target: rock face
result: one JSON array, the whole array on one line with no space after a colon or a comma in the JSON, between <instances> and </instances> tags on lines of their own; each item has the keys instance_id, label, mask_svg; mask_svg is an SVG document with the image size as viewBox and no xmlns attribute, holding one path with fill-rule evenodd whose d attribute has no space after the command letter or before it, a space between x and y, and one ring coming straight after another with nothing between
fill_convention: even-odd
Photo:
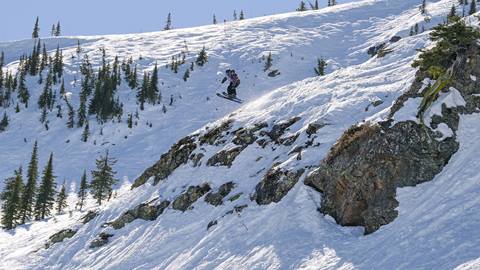
<instances>
[{"instance_id":1,"label":"rock face","mask_svg":"<svg viewBox=\"0 0 480 270\"><path fill-rule=\"evenodd\" d=\"M109 224L115 229L119 229L123 228L126 224L130 223L137 219L140 219L148 221L152 221L162 214L166 208L170 205L170 201L166 200L161 202L161 203L157 205L153 205L146 203L141 204L136 207L132 209L127 211L114 221Z\"/></svg>"},{"instance_id":2,"label":"rock face","mask_svg":"<svg viewBox=\"0 0 480 270\"><path fill-rule=\"evenodd\" d=\"M62 242L65 239L73 237L77 232L77 230L69 229L64 229L66 230L61 230L61 231L51 236L50 236L48 241L45 245L46 250L47 249L52 245L56 243Z\"/></svg>"},{"instance_id":3,"label":"rock face","mask_svg":"<svg viewBox=\"0 0 480 270\"><path fill-rule=\"evenodd\" d=\"M85 224L89 222L95 218L96 216L97 218L98 213L94 211L88 211L86 215L84 215L81 219L83 224Z\"/></svg>"},{"instance_id":4,"label":"rock face","mask_svg":"<svg viewBox=\"0 0 480 270\"><path fill-rule=\"evenodd\" d=\"M100 235L96 239L91 242L90 247L91 248L97 248L105 245L109 242L109 238L113 237L113 235L112 234L104 233L100 233Z\"/></svg>"},{"instance_id":5,"label":"rock face","mask_svg":"<svg viewBox=\"0 0 480 270\"><path fill-rule=\"evenodd\" d=\"M138 187L144 184L152 177L154 177L154 184L156 184L160 181L165 179L176 169L183 164L186 164L188 161L190 156L197 146L194 140L195 136L188 136L177 143L165 154L163 154L158 162L154 165L145 171L141 176L137 178L132 186L132 188Z\"/></svg>"},{"instance_id":6,"label":"rock face","mask_svg":"<svg viewBox=\"0 0 480 270\"><path fill-rule=\"evenodd\" d=\"M279 202L290 190L298 181L304 171L303 169L296 171L290 171L281 169L274 166L267 173L263 178L261 182L256 186L254 194L252 194L251 199L256 201L260 205L264 205L269 204L273 202Z\"/></svg>"},{"instance_id":7,"label":"rock face","mask_svg":"<svg viewBox=\"0 0 480 270\"><path fill-rule=\"evenodd\" d=\"M205 201L210 204L214 206L218 206L222 204L223 204L223 199L230 194L230 192L234 189L235 185L233 182L229 182L224 184L219 187L218 192L215 193L213 192L208 193L205 197Z\"/></svg>"},{"instance_id":8,"label":"rock face","mask_svg":"<svg viewBox=\"0 0 480 270\"><path fill-rule=\"evenodd\" d=\"M206 183L200 186L190 186L184 193L180 195L173 201L172 206L173 209L178 210L183 212L187 210L194 203L201 197L211 190L210 186Z\"/></svg>"},{"instance_id":9,"label":"rock face","mask_svg":"<svg viewBox=\"0 0 480 270\"><path fill-rule=\"evenodd\" d=\"M246 148L243 146L237 146L230 149L221 151L212 156L207 162L207 166L224 166L231 167L235 158Z\"/></svg>"},{"instance_id":10,"label":"rock face","mask_svg":"<svg viewBox=\"0 0 480 270\"><path fill-rule=\"evenodd\" d=\"M278 144L280 144L279 140L280 138L285 132L288 128L297 122L302 118L299 117L296 117L292 118L287 121L281 123L275 124L269 132L261 132L261 135L265 135L269 137L272 141Z\"/></svg>"},{"instance_id":11,"label":"rock face","mask_svg":"<svg viewBox=\"0 0 480 270\"><path fill-rule=\"evenodd\" d=\"M305 183L323 193L322 199L321 212L332 216L339 224L349 226L364 226L367 234L394 220L398 214L395 209L398 205L395 196L397 187L412 186L433 179L435 175L439 173L448 162L451 156L458 150L459 146L454 138L448 138L440 142L434 139L432 131L412 121L398 123L391 127L388 122L373 126L365 125L351 129L345 133L318 168L307 177Z\"/></svg>"}]
</instances>

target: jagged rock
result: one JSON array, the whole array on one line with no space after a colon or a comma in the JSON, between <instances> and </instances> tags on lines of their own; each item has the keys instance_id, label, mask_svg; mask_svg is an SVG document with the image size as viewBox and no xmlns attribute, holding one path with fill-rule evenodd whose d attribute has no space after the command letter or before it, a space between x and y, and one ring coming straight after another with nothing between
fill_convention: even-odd
<instances>
[{"instance_id":1,"label":"jagged rock","mask_svg":"<svg viewBox=\"0 0 480 270\"><path fill-rule=\"evenodd\" d=\"M274 166L269 170L263 178L261 182L256 186L255 191L251 198L251 199L256 201L260 205L264 205L269 204L273 202L279 202L291 189L298 181L304 170L302 169L295 171L290 171L281 169Z\"/></svg>"},{"instance_id":2,"label":"jagged rock","mask_svg":"<svg viewBox=\"0 0 480 270\"><path fill-rule=\"evenodd\" d=\"M213 155L207 162L207 166L224 166L231 167L233 162L238 155L247 147L244 146L237 146L230 149L224 150L223 150Z\"/></svg>"},{"instance_id":3,"label":"jagged rock","mask_svg":"<svg viewBox=\"0 0 480 270\"><path fill-rule=\"evenodd\" d=\"M244 209L248 207L248 205L244 204L246 205L239 205L235 206L232 210L227 211L224 216L226 215L230 215L234 213L241 213Z\"/></svg>"},{"instance_id":4,"label":"jagged rock","mask_svg":"<svg viewBox=\"0 0 480 270\"><path fill-rule=\"evenodd\" d=\"M294 117L284 122L276 124L272 127L271 131L267 132L266 131L262 132L261 131L261 135L265 135L269 137L273 142L279 143L279 139L285 132L288 128L297 122L302 118L298 117Z\"/></svg>"},{"instance_id":5,"label":"jagged rock","mask_svg":"<svg viewBox=\"0 0 480 270\"><path fill-rule=\"evenodd\" d=\"M320 129L326 126L326 124L321 122L317 122L319 123L310 123L307 128L306 132L309 138L313 135L317 133L319 129Z\"/></svg>"},{"instance_id":6,"label":"jagged rock","mask_svg":"<svg viewBox=\"0 0 480 270\"><path fill-rule=\"evenodd\" d=\"M392 128L389 121L378 125L372 126L365 124L359 127L355 127L346 132L317 169L306 178L305 183L323 193L322 199L321 212L332 216L339 224L349 226L364 226L366 234L373 232L383 225L387 224L396 218L398 203L395 198L397 187L412 186L430 180L443 169L453 154L457 151L459 146L454 138L448 138L440 142L432 138L433 134L431 130L411 121L397 123Z\"/></svg>"},{"instance_id":7,"label":"jagged rock","mask_svg":"<svg viewBox=\"0 0 480 270\"><path fill-rule=\"evenodd\" d=\"M81 219L83 224L85 224L89 222L94 219L94 218L98 216L98 213L94 211L88 211L86 215L84 215Z\"/></svg>"},{"instance_id":8,"label":"jagged rock","mask_svg":"<svg viewBox=\"0 0 480 270\"><path fill-rule=\"evenodd\" d=\"M145 171L141 176L137 178L131 188L135 188L140 186L147 182L151 177L154 177L154 184L156 185L160 181L165 179L176 169L183 164L186 164L190 156L197 146L194 140L194 136L189 136L184 138L175 144L167 153L162 155L160 159L156 164Z\"/></svg>"},{"instance_id":9,"label":"jagged rock","mask_svg":"<svg viewBox=\"0 0 480 270\"><path fill-rule=\"evenodd\" d=\"M123 214L113 222L109 223L114 229L119 229L123 228L126 224L130 223L137 219L143 219L141 220L151 221L156 220L158 216L162 214L166 208L170 205L170 201L166 200L159 203L161 204L155 205L147 204L143 203L132 209L128 211Z\"/></svg>"},{"instance_id":10,"label":"jagged rock","mask_svg":"<svg viewBox=\"0 0 480 270\"><path fill-rule=\"evenodd\" d=\"M296 141L300 134L301 133L297 133L295 134L285 138L279 138L278 141L281 144L286 146L290 146Z\"/></svg>"},{"instance_id":11,"label":"jagged rock","mask_svg":"<svg viewBox=\"0 0 480 270\"><path fill-rule=\"evenodd\" d=\"M204 156L204 154L202 153L198 153L196 154L191 154L193 155L189 158L193 161L193 166L196 167L197 167L201 165L201 160Z\"/></svg>"},{"instance_id":12,"label":"jagged rock","mask_svg":"<svg viewBox=\"0 0 480 270\"><path fill-rule=\"evenodd\" d=\"M240 145L247 146L251 144L257 140L257 138L255 135L256 132L268 126L266 123L262 122L263 123L258 123L254 125L254 127L247 129L249 128L242 128L238 129L235 133L235 135L232 141L235 144Z\"/></svg>"},{"instance_id":13,"label":"jagged rock","mask_svg":"<svg viewBox=\"0 0 480 270\"><path fill-rule=\"evenodd\" d=\"M218 221L216 220L212 220L214 221L210 221L207 226L207 230L208 230L212 227L217 225L218 223Z\"/></svg>"},{"instance_id":14,"label":"jagged rock","mask_svg":"<svg viewBox=\"0 0 480 270\"><path fill-rule=\"evenodd\" d=\"M223 204L223 199L230 194L230 193L234 188L236 183L230 182L224 184L219 187L218 192L215 193L213 192L208 193L205 197L205 201L210 204L214 206L218 206L222 204Z\"/></svg>"},{"instance_id":15,"label":"jagged rock","mask_svg":"<svg viewBox=\"0 0 480 270\"><path fill-rule=\"evenodd\" d=\"M90 247L91 248L97 248L103 246L107 244L109 240L109 238L113 237L114 235L106 233L100 233L100 235L95 239L91 242Z\"/></svg>"},{"instance_id":16,"label":"jagged rock","mask_svg":"<svg viewBox=\"0 0 480 270\"><path fill-rule=\"evenodd\" d=\"M172 208L183 212L185 211L194 203L201 197L211 190L210 186L206 183L200 186L190 186L184 193L180 195L173 201Z\"/></svg>"},{"instance_id":17,"label":"jagged rock","mask_svg":"<svg viewBox=\"0 0 480 270\"><path fill-rule=\"evenodd\" d=\"M269 77L276 77L280 75L281 74L279 70L276 69L271 71L267 74Z\"/></svg>"},{"instance_id":18,"label":"jagged rock","mask_svg":"<svg viewBox=\"0 0 480 270\"><path fill-rule=\"evenodd\" d=\"M373 46L368 49L367 54L371 56L372 57L376 55L377 55L378 52L386 47L386 43L383 43L376 46Z\"/></svg>"},{"instance_id":19,"label":"jagged rock","mask_svg":"<svg viewBox=\"0 0 480 270\"><path fill-rule=\"evenodd\" d=\"M232 120L229 120L224 122L220 125L212 129L207 132L202 136L199 139L200 145L207 144L212 145L216 144L218 140L222 135L222 134L230 129L233 122Z\"/></svg>"},{"instance_id":20,"label":"jagged rock","mask_svg":"<svg viewBox=\"0 0 480 270\"><path fill-rule=\"evenodd\" d=\"M46 250L47 249L52 245L56 243L62 242L65 239L73 237L77 232L77 230L69 229L64 229L66 230L61 230L61 231L51 236L50 236L48 241L45 245Z\"/></svg>"},{"instance_id":21,"label":"jagged rock","mask_svg":"<svg viewBox=\"0 0 480 270\"><path fill-rule=\"evenodd\" d=\"M401 37L399 36L393 36L389 41L389 42L394 43L395 43L401 40Z\"/></svg>"}]
</instances>

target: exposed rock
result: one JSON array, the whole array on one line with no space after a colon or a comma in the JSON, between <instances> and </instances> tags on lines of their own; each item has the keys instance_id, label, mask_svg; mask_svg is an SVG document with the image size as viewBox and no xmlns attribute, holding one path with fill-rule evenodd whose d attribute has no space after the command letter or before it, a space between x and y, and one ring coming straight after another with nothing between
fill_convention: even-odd
<instances>
[{"instance_id":1,"label":"exposed rock","mask_svg":"<svg viewBox=\"0 0 480 270\"><path fill-rule=\"evenodd\" d=\"M387 224L396 218L398 212L394 209L398 206L395 196L397 187L412 186L430 180L441 171L452 155L457 151L459 146L454 138L448 138L440 142L432 138L434 132L412 121L398 123L391 127L388 122L373 126L365 125L352 128L343 135L317 170L310 174L305 181L307 185L311 186L323 193L322 200L321 212L332 216L339 224L349 226L364 226L367 234L373 232L383 225Z\"/></svg>"},{"instance_id":2,"label":"exposed rock","mask_svg":"<svg viewBox=\"0 0 480 270\"><path fill-rule=\"evenodd\" d=\"M173 201L172 208L183 212L187 210L194 203L201 197L211 190L210 186L206 183L199 186L190 186L184 193L180 195Z\"/></svg>"},{"instance_id":3,"label":"exposed rock","mask_svg":"<svg viewBox=\"0 0 480 270\"><path fill-rule=\"evenodd\" d=\"M119 229L122 228L127 224L132 222L137 219L143 219L141 220L151 221L155 220L158 216L162 214L166 208L170 205L170 201L166 200L161 202L161 203L157 205L153 205L146 203L141 204L136 207L132 209L127 211L114 221L109 224L115 229Z\"/></svg>"},{"instance_id":4,"label":"exposed rock","mask_svg":"<svg viewBox=\"0 0 480 270\"><path fill-rule=\"evenodd\" d=\"M245 146L237 146L230 149L224 150L223 150L213 155L207 162L207 166L224 166L231 167L235 159L245 148Z\"/></svg>"},{"instance_id":5,"label":"exposed rock","mask_svg":"<svg viewBox=\"0 0 480 270\"><path fill-rule=\"evenodd\" d=\"M280 71L276 69L271 71L268 73L269 78L270 77L276 77L280 75L282 73L278 72Z\"/></svg>"},{"instance_id":6,"label":"exposed rock","mask_svg":"<svg viewBox=\"0 0 480 270\"><path fill-rule=\"evenodd\" d=\"M268 126L266 123L262 122L263 123L259 123L255 124L253 128L241 128L235 132L235 135L232 141L233 143L238 145L247 146L251 144L257 140L257 138L255 135L256 132Z\"/></svg>"},{"instance_id":7,"label":"exposed rock","mask_svg":"<svg viewBox=\"0 0 480 270\"><path fill-rule=\"evenodd\" d=\"M376 46L373 46L368 49L367 54L371 56L372 57L376 55L377 55L378 52L386 47L386 43L383 43Z\"/></svg>"},{"instance_id":8,"label":"exposed rock","mask_svg":"<svg viewBox=\"0 0 480 270\"><path fill-rule=\"evenodd\" d=\"M82 223L85 224L89 222L94 219L94 218L98 216L98 213L94 211L88 211L86 215L84 215L81 219Z\"/></svg>"},{"instance_id":9,"label":"exposed rock","mask_svg":"<svg viewBox=\"0 0 480 270\"><path fill-rule=\"evenodd\" d=\"M401 37L399 36L393 36L389 41L389 42L394 43L395 43L401 40Z\"/></svg>"},{"instance_id":10,"label":"exposed rock","mask_svg":"<svg viewBox=\"0 0 480 270\"><path fill-rule=\"evenodd\" d=\"M256 201L258 204L263 205L269 204L273 202L279 202L293 187L298 181L300 177L304 172L303 168L297 171L290 171L281 169L274 166L267 173L263 178L261 182L256 186L255 191L251 198L251 199Z\"/></svg>"},{"instance_id":11,"label":"exposed rock","mask_svg":"<svg viewBox=\"0 0 480 270\"><path fill-rule=\"evenodd\" d=\"M307 128L306 133L307 133L309 138L313 135L317 133L319 129L320 129L326 126L326 124L321 122L317 122L319 123L310 123Z\"/></svg>"},{"instance_id":12,"label":"exposed rock","mask_svg":"<svg viewBox=\"0 0 480 270\"><path fill-rule=\"evenodd\" d=\"M210 221L207 226L207 230L208 230L212 227L217 225L218 224L217 220L212 220L214 221Z\"/></svg>"},{"instance_id":13,"label":"exposed rock","mask_svg":"<svg viewBox=\"0 0 480 270\"><path fill-rule=\"evenodd\" d=\"M278 144L279 143L279 139L285 132L288 128L297 122L302 118L299 117L296 117L292 118L287 121L276 124L272 127L271 131L267 132L266 131L262 132L261 131L261 135L265 135L269 137L270 139Z\"/></svg>"},{"instance_id":14,"label":"exposed rock","mask_svg":"<svg viewBox=\"0 0 480 270\"><path fill-rule=\"evenodd\" d=\"M248 205L244 204L246 205L239 205L235 206L232 210L227 211L224 216L226 215L230 215L234 213L241 213L244 209L248 207Z\"/></svg>"},{"instance_id":15,"label":"exposed rock","mask_svg":"<svg viewBox=\"0 0 480 270\"><path fill-rule=\"evenodd\" d=\"M73 237L77 232L77 230L69 229L64 229L66 230L61 230L61 231L51 236L50 236L48 241L45 245L46 250L47 249L52 245L56 243L62 242L65 239Z\"/></svg>"},{"instance_id":16,"label":"exposed rock","mask_svg":"<svg viewBox=\"0 0 480 270\"><path fill-rule=\"evenodd\" d=\"M202 153L197 153L195 154L191 154L193 155L189 158L193 161L193 166L196 167L200 166L201 164L201 160L204 156L204 154Z\"/></svg>"},{"instance_id":17,"label":"exposed rock","mask_svg":"<svg viewBox=\"0 0 480 270\"><path fill-rule=\"evenodd\" d=\"M301 133L296 133L296 134L289 136L285 138L279 138L278 141L281 144L286 146L290 146L296 141L300 134Z\"/></svg>"},{"instance_id":18,"label":"exposed rock","mask_svg":"<svg viewBox=\"0 0 480 270\"><path fill-rule=\"evenodd\" d=\"M151 177L154 177L154 183L155 185L160 181L165 179L176 169L183 164L186 164L191 154L196 148L197 146L194 140L194 136L189 136L184 138L174 145L172 147L167 153L162 155L160 159L156 164L145 171L141 176L137 178L131 188L135 188L140 186L147 182Z\"/></svg>"},{"instance_id":19,"label":"exposed rock","mask_svg":"<svg viewBox=\"0 0 480 270\"><path fill-rule=\"evenodd\" d=\"M100 235L95 239L91 242L90 247L91 248L97 248L105 245L109 242L109 238L113 237L114 235L106 233L100 233Z\"/></svg>"},{"instance_id":20,"label":"exposed rock","mask_svg":"<svg viewBox=\"0 0 480 270\"><path fill-rule=\"evenodd\" d=\"M226 196L230 194L230 193L234 188L236 183L230 182L224 184L219 187L218 192L215 193L213 192L208 193L205 197L205 201L210 204L214 206L218 206L222 204L223 204L223 200Z\"/></svg>"},{"instance_id":21,"label":"exposed rock","mask_svg":"<svg viewBox=\"0 0 480 270\"><path fill-rule=\"evenodd\" d=\"M202 136L199 139L200 145L207 144L212 145L216 144L218 140L222 135L222 134L230 129L233 122L232 120L229 120L224 122L220 125L212 129L207 132Z\"/></svg>"}]
</instances>

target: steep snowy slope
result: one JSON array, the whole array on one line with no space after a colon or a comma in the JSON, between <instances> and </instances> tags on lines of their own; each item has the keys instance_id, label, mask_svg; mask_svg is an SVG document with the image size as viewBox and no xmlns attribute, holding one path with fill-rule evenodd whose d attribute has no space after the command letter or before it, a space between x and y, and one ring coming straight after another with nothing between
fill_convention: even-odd
<instances>
[{"instance_id":1,"label":"steep snowy slope","mask_svg":"<svg viewBox=\"0 0 480 270\"><path fill-rule=\"evenodd\" d=\"M480 242L477 231L480 221L477 216L480 206L476 151L480 146L476 139L480 122L478 115L462 116L458 137L460 149L440 175L431 182L398 191L400 217L373 234L363 237L361 228L342 228L333 219L318 212L319 195L300 181L277 203L258 205L253 199L257 185L272 167L292 171L317 165L344 131L353 124L369 119L383 119L395 100L410 87L416 72L410 65L418 50L428 45L428 33L408 37L409 28L417 22L425 24L418 10L418 1L409 0L371 1L356 2L312 12L286 14L230 24L149 34L82 38L84 49L98 65L98 47L105 47L110 56L117 54L122 57L142 55L142 66L150 69L155 61L163 65L168 62L172 54L180 52L186 39L192 57L204 44L208 49L211 61L202 69L197 69L186 84L180 75L161 69L162 93L166 99L172 94L176 100L164 115L160 105L140 113L140 125L131 130L124 124L110 123L103 126L103 136L99 135L100 126L92 125L93 136L88 144L80 143L81 129L74 132L65 128L64 120L52 119L50 131L45 131L38 122L39 112L33 108L12 116L12 127L1 135L2 176L8 176L21 160L27 160L33 139L39 139L42 156L53 150L59 159L55 166L57 176L74 182L84 168L92 168L94 157L107 148L119 159L116 168L125 181L118 191L118 196L101 208L89 205L89 209L99 210L99 215L84 226L79 220L85 213L73 212L71 217L64 215L19 227L11 232L0 232L0 268L19 269L350 269L447 269L478 266ZM220 206L214 207L200 198L185 213L170 206L155 221L135 220L118 229L103 224L117 219L126 211L154 199L174 201L191 186L207 183L215 192L221 185L231 181L236 185ZM193 132L200 138L226 122L228 127L211 143L205 143L192 152L205 156L198 167L191 160L154 186L153 178L131 191L130 184L177 141ZM233 130L255 127L264 132L265 144L255 142L245 147L229 166L207 166L207 159L222 151L235 149ZM241 96L248 101L242 106L215 98L214 94L219 78L217 72L233 66L242 76ZM430 27L443 19L453 1L442 0L429 4ZM392 52L382 58L371 58L365 53L369 47L388 41L394 35L403 36L399 42L387 44ZM283 73L275 78L266 77L259 59L270 50L275 55L274 66ZM51 234L67 228L79 230L73 237L46 249L44 245ZM329 60L329 74L320 78L311 78L317 55ZM123 85L120 94L128 112L135 111L134 94ZM113 234L106 245L93 249L88 247L100 233ZM72 59L67 77L72 79L78 67ZM276 138L271 130L286 123L290 123ZM78 38L61 40L69 46ZM16 48L16 44L1 44L2 48ZM71 87L76 104L78 88ZM143 124L147 121L154 123L151 129ZM322 127L311 134L311 126ZM74 51L73 46L63 54L68 55Z\"/></svg>"}]
</instances>

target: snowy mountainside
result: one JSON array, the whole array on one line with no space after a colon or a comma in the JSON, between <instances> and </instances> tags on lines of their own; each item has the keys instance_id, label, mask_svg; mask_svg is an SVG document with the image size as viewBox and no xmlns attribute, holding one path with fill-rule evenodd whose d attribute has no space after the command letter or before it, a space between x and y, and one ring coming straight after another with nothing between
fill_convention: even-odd
<instances>
[{"instance_id":1,"label":"snowy mountainside","mask_svg":"<svg viewBox=\"0 0 480 270\"><path fill-rule=\"evenodd\" d=\"M203 68L197 68L185 84L179 75L160 68L161 90L166 103L172 94L176 100L164 115L159 105L140 112L139 126L129 130L124 122L103 124L103 136L98 135L101 125L92 124L92 137L87 144L80 142L81 130L68 131L63 120L51 117L50 129L46 131L38 121L39 113L35 106L12 117L12 123L7 132L0 134L2 153L9 153L0 173L7 177L18 165L18 160L27 160L32 140L38 139L42 157L51 151L65 162L56 161L55 174L74 183L84 168L92 168L94 158L107 147L119 161L116 167L119 176L125 179L113 200L99 208L90 203L88 210L98 210L99 215L84 225L79 220L85 213L75 212L18 227L12 232L0 232L0 268L19 269L391 269L474 269L480 256L479 239L473 235L480 222L476 216L480 207L476 152L476 130L479 122L477 114L462 117L458 136L460 150L435 180L418 186L400 189L398 195L400 215L394 222L367 236L363 236L361 228L339 227L331 217L320 215L318 194L302 183L304 177L277 203L259 205L251 199L259 182L271 167L292 170L316 166L346 129L355 123L385 118L395 100L410 87L417 71L410 66L419 49L429 45L427 32L409 38L408 31L415 22L424 22L418 11L418 1L360 1L312 12L285 14L230 24L147 34L83 38L83 49L98 66L98 48L105 47L109 57L142 54L142 68L151 69L156 60L161 65L168 63L172 54L180 52L186 39L191 56L206 45L211 61ZM236 185L221 206L214 207L201 198L194 202L193 209L182 212L169 207L154 221L134 220L118 230L104 224L116 220L128 210L155 199L174 201L191 186L208 184L213 191L231 180ZM177 141L192 133L199 138L225 123L231 123L216 141L198 146L192 153L204 155L197 167L190 160L154 186L152 179L132 190L129 185ZM207 166L207 160L216 153L234 149L235 131L261 124L267 141L264 146L255 142L245 147L229 166ZM217 73L228 67L236 68L243 81L238 93L247 101L241 106L213 97L219 78ZM429 4L430 27L441 21L453 2L442 0ZM403 36L400 41L387 45L393 51L384 57L371 58L365 53L369 48L389 40L394 35ZM264 72L260 57L270 51L275 55L274 65L282 74L270 79ZM73 237L46 249L44 245L52 234L67 228L78 230ZM120 95L127 113L135 111L134 92L122 85ZM329 60L327 76L311 78L317 55ZM103 232L113 235L105 246L93 249L88 246ZM268 133L275 126L292 121L275 142ZM66 81L72 80L78 69L74 58L67 65ZM74 54L77 37L72 39L63 55ZM308 131L312 123L322 126L311 137ZM78 88L70 86L75 107ZM143 124L147 121L154 123L151 129ZM301 156L294 150L302 146ZM241 194L237 199L227 200L237 194ZM33 78L29 85L33 88L35 83ZM213 220L216 224L206 229Z\"/></svg>"}]
</instances>

